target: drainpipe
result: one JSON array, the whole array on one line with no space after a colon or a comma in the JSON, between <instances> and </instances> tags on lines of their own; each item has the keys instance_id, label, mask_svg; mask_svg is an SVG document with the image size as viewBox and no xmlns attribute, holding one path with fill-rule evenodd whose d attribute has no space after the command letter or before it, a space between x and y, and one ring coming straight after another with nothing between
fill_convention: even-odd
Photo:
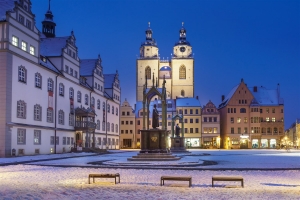
<instances>
[{"instance_id":1,"label":"drainpipe","mask_svg":"<svg viewBox=\"0 0 300 200\"><path fill-rule=\"evenodd\" d=\"M56 77L55 86L55 102L54 117L54 124L55 126L54 129L55 127L54 132L54 154L56 154L56 144L57 128L57 79L59 75L59 73Z\"/></svg>"}]
</instances>

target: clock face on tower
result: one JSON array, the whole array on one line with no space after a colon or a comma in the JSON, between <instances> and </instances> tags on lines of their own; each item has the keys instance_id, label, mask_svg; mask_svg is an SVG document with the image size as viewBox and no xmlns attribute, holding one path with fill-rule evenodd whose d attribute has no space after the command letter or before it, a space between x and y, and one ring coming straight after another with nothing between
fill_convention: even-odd
<instances>
[{"instance_id":1,"label":"clock face on tower","mask_svg":"<svg viewBox=\"0 0 300 200\"><path fill-rule=\"evenodd\" d=\"M186 48L184 47L180 47L180 51L183 52L185 52Z\"/></svg>"}]
</instances>

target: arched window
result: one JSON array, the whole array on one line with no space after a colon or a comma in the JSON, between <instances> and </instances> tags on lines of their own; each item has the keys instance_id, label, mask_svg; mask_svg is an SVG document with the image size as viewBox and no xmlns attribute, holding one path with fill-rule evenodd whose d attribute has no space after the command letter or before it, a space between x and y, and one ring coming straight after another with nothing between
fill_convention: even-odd
<instances>
[{"instance_id":1,"label":"arched window","mask_svg":"<svg viewBox=\"0 0 300 200\"><path fill-rule=\"evenodd\" d=\"M112 106L112 114L114 114L114 106Z\"/></svg>"},{"instance_id":2,"label":"arched window","mask_svg":"<svg viewBox=\"0 0 300 200\"><path fill-rule=\"evenodd\" d=\"M74 98L74 89L71 87L69 90L69 98L72 99Z\"/></svg>"},{"instance_id":3,"label":"arched window","mask_svg":"<svg viewBox=\"0 0 300 200\"><path fill-rule=\"evenodd\" d=\"M42 88L42 77L40 73L36 73L35 76L35 86L38 88Z\"/></svg>"},{"instance_id":4,"label":"arched window","mask_svg":"<svg viewBox=\"0 0 300 200\"><path fill-rule=\"evenodd\" d=\"M99 98L97 101L97 109L100 109L100 104L101 106Z\"/></svg>"},{"instance_id":5,"label":"arched window","mask_svg":"<svg viewBox=\"0 0 300 200\"><path fill-rule=\"evenodd\" d=\"M241 108L240 111L240 113L246 113L246 109L245 108Z\"/></svg>"},{"instance_id":6,"label":"arched window","mask_svg":"<svg viewBox=\"0 0 300 200\"><path fill-rule=\"evenodd\" d=\"M107 110L105 108L105 102L103 102L103 111Z\"/></svg>"},{"instance_id":7,"label":"arched window","mask_svg":"<svg viewBox=\"0 0 300 200\"><path fill-rule=\"evenodd\" d=\"M111 105L107 104L107 110L108 114L110 111L110 106Z\"/></svg>"},{"instance_id":8,"label":"arched window","mask_svg":"<svg viewBox=\"0 0 300 200\"><path fill-rule=\"evenodd\" d=\"M116 133L118 133L118 125L116 123L115 128Z\"/></svg>"},{"instance_id":9,"label":"arched window","mask_svg":"<svg viewBox=\"0 0 300 200\"><path fill-rule=\"evenodd\" d=\"M25 67L23 66L19 66L18 71L18 78L20 82L22 82L26 83L27 73L27 71Z\"/></svg>"},{"instance_id":10,"label":"arched window","mask_svg":"<svg viewBox=\"0 0 300 200\"><path fill-rule=\"evenodd\" d=\"M34 120L39 121L41 121L41 114L42 110L40 105L36 104L35 106L34 104Z\"/></svg>"},{"instance_id":11,"label":"arched window","mask_svg":"<svg viewBox=\"0 0 300 200\"><path fill-rule=\"evenodd\" d=\"M48 78L48 91L53 91L53 80L50 78Z\"/></svg>"},{"instance_id":12,"label":"arched window","mask_svg":"<svg viewBox=\"0 0 300 200\"><path fill-rule=\"evenodd\" d=\"M22 118L26 119L26 103L24 101L20 100L17 102L17 116L18 118Z\"/></svg>"},{"instance_id":13,"label":"arched window","mask_svg":"<svg viewBox=\"0 0 300 200\"><path fill-rule=\"evenodd\" d=\"M85 104L88 105L88 96L89 95L85 94Z\"/></svg>"},{"instance_id":14,"label":"arched window","mask_svg":"<svg viewBox=\"0 0 300 200\"><path fill-rule=\"evenodd\" d=\"M64 112L61 110L59 110L58 115L58 123L63 125L64 123Z\"/></svg>"},{"instance_id":15,"label":"arched window","mask_svg":"<svg viewBox=\"0 0 300 200\"><path fill-rule=\"evenodd\" d=\"M186 70L185 66L181 66L179 69L179 79L186 79Z\"/></svg>"},{"instance_id":16,"label":"arched window","mask_svg":"<svg viewBox=\"0 0 300 200\"><path fill-rule=\"evenodd\" d=\"M53 121L53 110L51 108L47 108L47 122L48 122L52 123Z\"/></svg>"},{"instance_id":17,"label":"arched window","mask_svg":"<svg viewBox=\"0 0 300 200\"><path fill-rule=\"evenodd\" d=\"M59 85L59 95L64 96L64 86L61 82Z\"/></svg>"},{"instance_id":18,"label":"arched window","mask_svg":"<svg viewBox=\"0 0 300 200\"><path fill-rule=\"evenodd\" d=\"M102 124L102 131L105 131L105 121L103 121Z\"/></svg>"},{"instance_id":19,"label":"arched window","mask_svg":"<svg viewBox=\"0 0 300 200\"><path fill-rule=\"evenodd\" d=\"M81 92L79 90L77 93L77 101L80 102L81 102Z\"/></svg>"},{"instance_id":20,"label":"arched window","mask_svg":"<svg viewBox=\"0 0 300 200\"><path fill-rule=\"evenodd\" d=\"M118 108L116 108L116 116L118 116Z\"/></svg>"},{"instance_id":21,"label":"arched window","mask_svg":"<svg viewBox=\"0 0 300 200\"><path fill-rule=\"evenodd\" d=\"M181 90L181 96L185 97L183 96L185 96L185 91L183 90Z\"/></svg>"},{"instance_id":22,"label":"arched window","mask_svg":"<svg viewBox=\"0 0 300 200\"><path fill-rule=\"evenodd\" d=\"M151 69L148 65L148 67L146 67L145 72L146 79L151 79Z\"/></svg>"},{"instance_id":23,"label":"arched window","mask_svg":"<svg viewBox=\"0 0 300 200\"><path fill-rule=\"evenodd\" d=\"M97 130L100 130L100 120L97 120Z\"/></svg>"},{"instance_id":24,"label":"arched window","mask_svg":"<svg viewBox=\"0 0 300 200\"><path fill-rule=\"evenodd\" d=\"M111 126L111 132L114 132L114 123L112 123Z\"/></svg>"}]
</instances>

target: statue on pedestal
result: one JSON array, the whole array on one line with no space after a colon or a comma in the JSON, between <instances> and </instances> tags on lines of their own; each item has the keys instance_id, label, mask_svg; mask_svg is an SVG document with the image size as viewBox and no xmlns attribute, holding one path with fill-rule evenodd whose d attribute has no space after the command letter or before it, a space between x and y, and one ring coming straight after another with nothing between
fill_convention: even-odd
<instances>
[{"instance_id":1,"label":"statue on pedestal","mask_svg":"<svg viewBox=\"0 0 300 200\"><path fill-rule=\"evenodd\" d=\"M175 133L176 137L180 137L180 128L178 124L176 126Z\"/></svg>"},{"instance_id":2,"label":"statue on pedestal","mask_svg":"<svg viewBox=\"0 0 300 200\"><path fill-rule=\"evenodd\" d=\"M155 129L158 127L159 127L159 113L156 107L156 104L154 104L154 106L152 114L152 128Z\"/></svg>"}]
</instances>

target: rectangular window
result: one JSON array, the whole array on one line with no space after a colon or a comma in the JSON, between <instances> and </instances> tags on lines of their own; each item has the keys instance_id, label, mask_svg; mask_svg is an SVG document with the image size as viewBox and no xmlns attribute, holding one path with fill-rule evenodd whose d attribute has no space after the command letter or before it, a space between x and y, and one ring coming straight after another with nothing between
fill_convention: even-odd
<instances>
[{"instance_id":1,"label":"rectangular window","mask_svg":"<svg viewBox=\"0 0 300 200\"><path fill-rule=\"evenodd\" d=\"M65 66L65 72L68 73L69 73L69 68L66 64Z\"/></svg>"},{"instance_id":2,"label":"rectangular window","mask_svg":"<svg viewBox=\"0 0 300 200\"><path fill-rule=\"evenodd\" d=\"M194 123L199 123L199 119L197 118L196 117L196 122Z\"/></svg>"},{"instance_id":3,"label":"rectangular window","mask_svg":"<svg viewBox=\"0 0 300 200\"><path fill-rule=\"evenodd\" d=\"M133 121L130 121L130 125L133 125Z\"/></svg>"},{"instance_id":4,"label":"rectangular window","mask_svg":"<svg viewBox=\"0 0 300 200\"><path fill-rule=\"evenodd\" d=\"M205 128L203 129L204 133L208 133L208 128Z\"/></svg>"},{"instance_id":5,"label":"rectangular window","mask_svg":"<svg viewBox=\"0 0 300 200\"><path fill-rule=\"evenodd\" d=\"M17 129L17 144L26 144L26 129Z\"/></svg>"},{"instance_id":6,"label":"rectangular window","mask_svg":"<svg viewBox=\"0 0 300 200\"><path fill-rule=\"evenodd\" d=\"M35 55L35 48L32 46L30 46L30 53L31 55Z\"/></svg>"},{"instance_id":7,"label":"rectangular window","mask_svg":"<svg viewBox=\"0 0 300 200\"><path fill-rule=\"evenodd\" d=\"M214 122L217 122L217 117L214 117Z\"/></svg>"},{"instance_id":8,"label":"rectangular window","mask_svg":"<svg viewBox=\"0 0 300 200\"><path fill-rule=\"evenodd\" d=\"M19 41L17 37L13 36L12 37L12 43L13 45L18 47L18 41Z\"/></svg>"},{"instance_id":9,"label":"rectangular window","mask_svg":"<svg viewBox=\"0 0 300 200\"><path fill-rule=\"evenodd\" d=\"M67 137L67 145L70 145L70 137Z\"/></svg>"},{"instance_id":10,"label":"rectangular window","mask_svg":"<svg viewBox=\"0 0 300 200\"><path fill-rule=\"evenodd\" d=\"M237 119L237 123L240 123L241 122L241 118L239 116Z\"/></svg>"},{"instance_id":11,"label":"rectangular window","mask_svg":"<svg viewBox=\"0 0 300 200\"><path fill-rule=\"evenodd\" d=\"M23 41L22 41L21 45L22 43L22 49L23 51L27 51L27 43Z\"/></svg>"},{"instance_id":12,"label":"rectangular window","mask_svg":"<svg viewBox=\"0 0 300 200\"><path fill-rule=\"evenodd\" d=\"M47 122L48 122L52 123L53 121L53 110L49 108L47 110Z\"/></svg>"},{"instance_id":13,"label":"rectangular window","mask_svg":"<svg viewBox=\"0 0 300 200\"><path fill-rule=\"evenodd\" d=\"M193 109L190 109L190 114L193 114Z\"/></svg>"},{"instance_id":14,"label":"rectangular window","mask_svg":"<svg viewBox=\"0 0 300 200\"><path fill-rule=\"evenodd\" d=\"M269 113L269 108L266 108L266 113Z\"/></svg>"},{"instance_id":15,"label":"rectangular window","mask_svg":"<svg viewBox=\"0 0 300 200\"><path fill-rule=\"evenodd\" d=\"M50 136L50 145L54 145L54 136Z\"/></svg>"},{"instance_id":16,"label":"rectangular window","mask_svg":"<svg viewBox=\"0 0 300 200\"><path fill-rule=\"evenodd\" d=\"M209 122L212 122L212 117L209 117Z\"/></svg>"},{"instance_id":17,"label":"rectangular window","mask_svg":"<svg viewBox=\"0 0 300 200\"><path fill-rule=\"evenodd\" d=\"M171 126L171 122L168 122L168 126Z\"/></svg>"},{"instance_id":18,"label":"rectangular window","mask_svg":"<svg viewBox=\"0 0 300 200\"><path fill-rule=\"evenodd\" d=\"M27 18L26 23L26 27L30 29L31 29L31 20L30 22Z\"/></svg>"},{"instance_id":19,"label":"rectangular window","mask_svg":"<svg viewBox=\"0 0 300 200\"><path fill-rule=\"evenodd\" d=\"M34 130L34 144L41 144L41 130Z\"/></svg>"},{"instance_id":20,"label":"rectangular window","mask_svg":"<svg viewBox=\"0 0 300 200\"><path fill-rule=\"evenodd\" d=\"M77 78L78 74L78 73L75 69L74 71L74 77ZM98 84L98 86L99 86L99 85Z\"/></svg>"},{"instance_id":21,"label":"rectangular window","mask_svg":"<svg viewBox=\"0 0 300 200\"><path fill-rule=\"evenodd\" d=\"M19 22L24 25L24 17L23 16L19 14Z\"/></svg>"},{"instance_id":22,"label":"rectangular window","mask_svg":"<svg viewBox=\"0 0 300 200\"><path fill-rule=\"evenodd\" d=\"M184 119L184 123L188 123L188 120L186 119Z\"/></svg>"},{"instance_id":23,"label":"rectangular window","mask_svg":"<svg viewBox=\"0 0 300 200\"><path fill-rule=\"evenodd\" d=\"M231 127L231 134L234 134L234 129L235 128Z\"/></svg>"},{"instance_id":24,"label":"rectangular window","mask_svg":"<svg viewBox=\"0 0 300 200\"><path fill-rule=\"evenodd\" d=\"M56 145L59 145L59 137L57 135L56 140Z\"/></svg>"},{"instance_id":25,"label":"rectangular window","mask_svg":"<svg viewBox=\"0 0 300 200\"><path fill-rule=\"evenodd\" d=\"M270 121L269 117L266 117L266 122L269 122Z\"/></svg>"},{"instance_id":26,"label":"rectangular window","mask_svg":"<svg viewBox=\"0 0 300 200\"><path fill-rule=\"evenodd\" d=\"M238 134L241 134L241 129L242 128L238 127Z\"/></svg>"},{"instance_id":27,"label":"rectangular window","mask_svg":"<svg viewBox=\"0 0 300 200\"><path fill-rule=\"evenodd\" d=\"M66 137L63 137L63 145L66 145Z\"/></svg>"},{"instance_id":28,"label":"rectangular window","mask_svg":"<svg viewBox=\"0 0 300 200\"><path fill-rule=\"evenodd\" d=\"M198 109L195 109L196 114L198 114Z\"/></svg>"},{"instance_id":29,"label":"rectangular window","mask_svg":"<svg viewBox=\"0 0 300 200\"><path fill-rule=\"evenodd\" d=\"M231 117L231 123L234 123L234 119L235 118Z\"/></svg>"},{"instance_id":30,"label":"rectangular window","mask_svg":"<svg viewBox=\"0 0 300 200\"><path fill-rule=\"evenodd\" d=\"M190 123L193 123L193 119L190 119Z\"/></svg>"},{"instance_id":31,"label":"rectangular window","mask_svg":"<svg viewBox=\"0 0 300 200\"><path fill-rule=\"evenodd\" d=\"M187 109L185 109L184 112L184 114L187 114Z\"/></svg>"},{"instance_id":32,"label":"rectangular window","mask_svg":"<svg viewBox=\"0 0 300 200\"><path fill-rule=\"evenodd\" d=\"M244 133L248 133L247 128L246 126L244 129Z\"/></svg>"},{"instance_id":33,"label":"rectangular window","mask_svg":"<svg viewBox=\"0 0 300 200\"><path fill-rule=\"evenodd\" d=\"M229 107L227 112L230 113L230 109Z\"/></svg>"},{"instance_id":34,"label":"rectangular window","mask_svg":"<svg viewBox=\"0 0 300 200\"><path fill-rule=\"evenodd\" d=\"M272 113L275 113L275 108L272 108Z\"/></svg>"},{"instance_id":35,"label":"rectangular window","mask_svg":"<svg viewBox=\"0 0 300 200\"><path fill-rule=\"evenodd\" d=\"M247 117L244 117L244 123L247 123Z\"/></svg>"},{"instance_id":36,"label":"rectangular window","mask_svg":"<svg viewBox=\"0 0 300 200\"><path fill-rule=\"evenodd\" d=\"M188 133L188 128L185 128L185 133Z\"/></svg>"},{"instance_id":37,"label":"rectangular window","mask_svg":"<svg viewBox=\"0 0 300 200\"><path fill-rule=\"evenodd\" d=\"M207 117L204 117L204 122L207 122Z\"/></svg>"},{"instance_id":38,"label":"rectangular window","mask_svg":"<svg viewBox=\"0 0 300 200\"><path fill-rule=\"evenodd\" d=\"M195 128L195 133L199 133L199 129L197 128Z\"/></svg>"},{"instance_id":39,"label":"rectangular window","mask_svg":"<svg viewBox=\"0 0 300 200\"><path fill-rule=\"evenodd\" d=\"M217 128L215 126L213 129L213 133L217 133Z\"/></svg>"},{"instance_id":40,"label":"rectangular window","mask_svg":"<svg viewBox=\"0 0 300 200\"><path fill-rule=\"evenodd\" d=\"M190 133L193 133L193 128L190 128Z\"/></svg>"},{"instance_id":41,"label":"rectangular window","mask_svg":"<svg viewBox=\"0 0 300 200\"><path fill-rule=\"evenodd\" d=\"M137 125L140 125L140 120L137 120Z\"/></svg>"},{"instance_id":42,"label":"rectangular window","mask_svg":"<svg viewBox=\"0 0 300 200\"><path fill-rule=\"evenodd\" d=\"M272 122L276 122L276 120L273 116L272 121Z\"/></svg>"},{"instance_id":43,"label":"rectangular window","mask_svg":"<svg viewBox=\"0 0 300 200\"><path fill-rule=\"evenodd\" d=\"M75 138L71 137L71 145L75 144L74 143L74 139Z\"/></svg>"},{"instance_id":44,"label":"rectangular window","mask_svg":"<svg viewBox=\"0 0 300 200\"><path fill-rule=\"evenodd\" d=\"M73 70L74 69L70 68L70 75L73 76Z\"/></svg>"}]
</instances>

